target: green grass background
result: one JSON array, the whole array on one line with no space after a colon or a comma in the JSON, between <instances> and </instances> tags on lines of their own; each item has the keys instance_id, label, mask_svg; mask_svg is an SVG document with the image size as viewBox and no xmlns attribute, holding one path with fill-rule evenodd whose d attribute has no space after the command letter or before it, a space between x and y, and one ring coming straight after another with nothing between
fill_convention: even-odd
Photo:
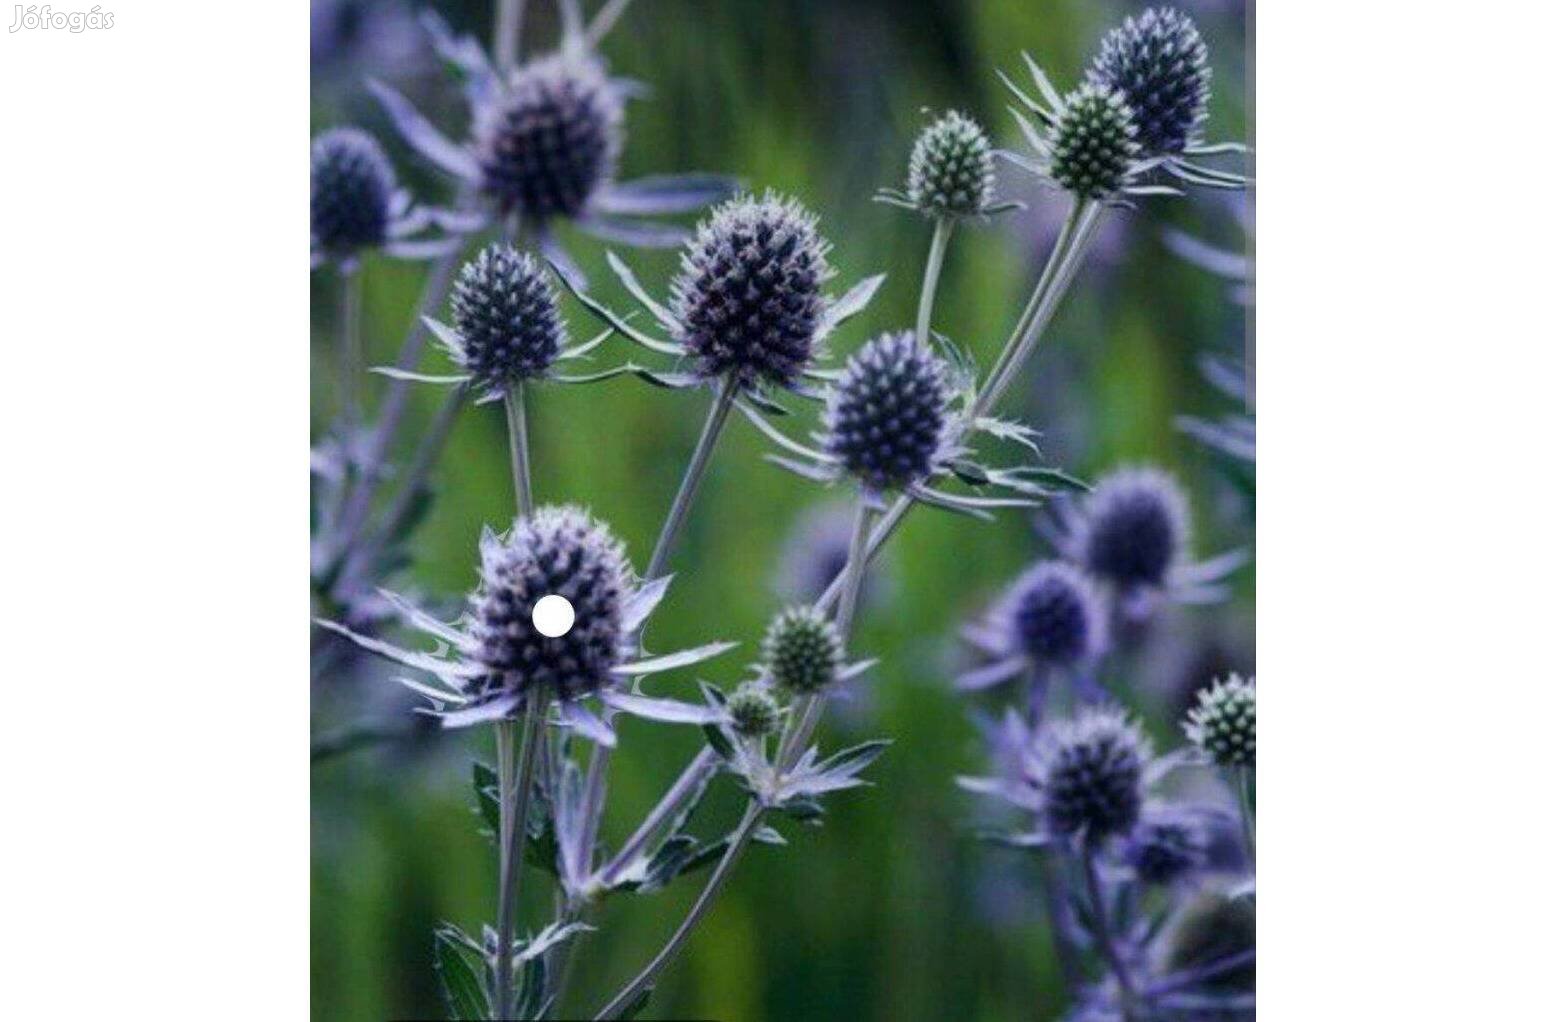
<instances>
[{"instance_id":1,"label":"green grass background","mask_svg":"<svg viewBox=\"0 0 1567 1022\"><path fill-rule=\"evenodd\" d=\"M648 1016L757 1020L1046 1018L1065 1005L1026 861L973 839L974 805L951 781L983 764L966 705L949 688L955 626L1046 549L1021 515L985 525L919 509L888 551L886 595L865 613L855 650L883 661L852 710L831 719L828 745L887 735L897 743L871 771L876 787L835 797L824 829L783 826L790 848L758 847L657 992ZM1019 144L994 68L1016 71L1027 48L1063 87L1076 80L1099 35L1131 8L1085 0L934 2L823 0L638 0L604 49L615 71L649 83L653 96L630 106L623 177L680 170L719 170L796 195L820 213L841 288L874 271L891 274L873 307L833 338L835 357L879 331L912 325L929 225L868 199L877 186L901 185L909 146L927 112L958 106L981 120L1002 144ZM1246 243L1236 223L1210 203L1156 198L1115 226L1121 255L1087 268L1005 411L1045 430L1052 460L1084 476L1129 459L1166 464L1192 489L1200 554L1247 542L1249 523L1207 454L1171 427L1172 416L1224 407L1196 373L1200 351L1237 351L1245 321L1217 281L1172 257L1159 242L1159 228L1176 223L1234 249ZM493 856L469 812L466 759L493 754L485 735L449 735L422 749L361 750L312 769L311 998L316 1019L438 1017L442 1011L430 964L430 928L443 919L475 930L492 915ZM704 675L731 685L778 602L772 581L784 541L800 512L834 495L761 462L764 443L738 419L725 436L675 560L680 577L648 635L654 650L731 637L749 645ZM628 540L635 561L644 562L705 411L704 396L619 381L588 388L538 389L530 398L538 497L587 504ZM402 587L449 598L472 586L479 529L505 526L512 501L501 412L494 406L465 410L435 476L440 492ZM958 233L938 299L935 324L988 365L1011 326L1052 234L1004 223ZM614 900L582 945L570 1011L588 1011L634 972L672 929L700 884L688 878L655 897ZM622 838L696 748L695 732L630 721L615 761L607 833ZM1207 3L1191 9L1215 52L1214 138L1247 138L1244 27L1235 9ZM420 269L376 257L367 265L365 331L371 360L393 362L420 290ZM378 133L421 198L442 199L444 184L416 166L353 81L340 78L314 89L312 130L351 120ZM332 279L321 272L313 279L313 413L318 432L335 410ZM1224 627L1246 639L1251 615L1248 575L1230 607L1172 617L1165 631L1177 641ZM385 703L327 680L315 692L317 731L378 712ZM463 121L438 77L379 67L457 136ZM1163 742L1175 740L1165 712L1138 687L1181 669L1174 656L1112 682L1146 707ZM627 308L592 238L567 236L598 293ZM739 810L732 784L722 781L696 826L717 835ZM657 292L677 265L674 252L622 252ZM489 5L440 5L459 28L487 35ZM528 48L556 38L552 5L532 0ZM429 390L416 396L404 451L441 399ZM695 693L690 672L659 684L684 697ZM576 337L594 328L572 308ZM442 372L433 350L423 366Z\"/></svg>"}]
</instances>

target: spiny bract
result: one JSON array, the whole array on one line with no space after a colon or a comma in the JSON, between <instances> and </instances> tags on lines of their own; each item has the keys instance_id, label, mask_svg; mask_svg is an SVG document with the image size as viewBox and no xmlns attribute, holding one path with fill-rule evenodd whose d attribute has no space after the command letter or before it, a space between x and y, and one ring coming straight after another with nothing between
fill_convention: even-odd
<instances>
[{"instance_id":1,"label":"spiny bract","mask_svg":"<svg viewBox=\"0 0 1567 1022\"><path fill-rule=\"evenodd\" d=\"M503 213L514 211L537 223L553 216L573 217L583 211L595 191L613 177L621 146L622 101L598 65L588 58L555 55L536 60L515 71L503 94L489 107L477 128L476 148L484 192L498 203Z\"/></svg>"},{"instance_id":2,"label":"spiny bract","mask_svg":"<svg viewBox=\"0 0 1567 1022\"><path fill-rule=\"evenodd\" d=\"M1197 128L1206 117L1211 71L1206 47L1190 17L1171 8L1148 9L1136 18L1128 17L1122 25L1105 35L1088 75L1091 81L1122 94L1133 114L1137 128L1137 138L1144 152L1150 155L1175 155L1196 139Z\"/></svg>"},{"instance_id":3,"label":"spiny bract","mask_svg":"<svg viewBox=\"0 0 1567 1022\"><path fill-rule=\"evenodd\" d=\"M1087 199L1103 199L1115 196L1128 182L1128 175L1138 151L1137 134L1132 111L1119 93L1089 82L1080 86L1067 95L1049 136L1051 154L1050 175L1061 188Z\"/></svg>"},{"instance_id":4,"label":"spiny bract","mask_svg":"<svg viewBox=\"0 0 1567 1022\"><path fill-rule=\"evenodd\" d=\"M1105 612L1101 601L1086 578L1076 569L1066 563L1047 561L1033 567L1014 584L1008 617L1014 646L1031 659L1045 665L1065 667L1076 664L1100 650L1105 632Z\"/></svg>"},{"instance_id":5,"label":"spiny bract","mask_svg":"<svg viewBox=\"0 0 1567 1022\"><path fill-rule=\"evenodd\" d=\"M1081 834L1090 846L1110 836L1127 833L1136 824L1142 807L1144 770L1149 757L1146 739L1138 727L1128 721L1122 710L1091 709L1060 725L1043 779L1044 811L1049 828L1060 837Z\"/></svg>"},{"instance_id":6,"label":"spiny bract","mask_svg":"<svg viewBox=\"0 0 1567 1022\"><path fill-rule=\"evenodd\" d=\"M1256 751L1256 690L1254 678L1243 678L1238 674L1232 674L1227 678L1216 682L1198 695L1198 704L1190 711L1185 728L1188 739L1203 752L1208 759L1219 766L1254 768Z\"/></svg>"},{"instance_id":7,"label":"spiny bract","mask_svg":"<svg viewBox=\"0 0 1567 1022\"><path fill-rule=\"evenodd\" d=\"M1133 467L1119 470L1098 481L1083 510L1079 552L1084 566L1091 574L1119 588L1162 587L1167 583L1171 572L1184 556L1189 532L1187 498L1177 482L1169 474L1154 468Z\"/></svg>"},{"instance_id":8,"label":"spiny bract","mask_svg":"<svg viewBox=\"0 0 1567 1022\"><path fill-rule=\"evenodd\" d=\"M632 650L622 622L633 579L623 545L599 522L580 509L568 506L539 508L531 517L519 518L506 537L487 536L481 547L481 584L470 600L471 633L479 644L475 658L491 672L473 683L483 695L510 693L547 685L553 695L567 700L599 691L613 681L612 669L626 661ZM576 614L572 627L561 637L546 637L534 627L531 617L535 602L552 593L569 600Z\"/></svg>"},{"instance_id":9,"label":"spiny bract","mask_svg":"<svg viewBox=\"0 0 1567 1022\"><path fill-rule=\"evenodd\" d=\"M368 134L356 128L337 128L323 132L311 142L311 232L319 248L335 256L344 256L386 242L391 202L396 187L394 170L378 142Z\"/></svg>"},{"instance_id":10,"label":"spiny bract","mask_svg":"<svg viewBox=\"0 0 1567 1022\"><path fill-rule=\"evenodd\" d=\"M824 417L827 451L869 489L881 491L900 488L923 480L931 474L951 430L950 390L945 364L911 332L888 333L869 341L850 359L828 397Z\"/></svg>"},{"instance_id":11,"label":"spiny bract","mask_svg":"<svg viewBox=\"0 0 1567 1022\"><path fill-rule=\"evenodd\" d=\"M828 247L818 235L815 220L797 201L769 194L760 199L745 195L718 206L685 248L679 273L671 285L676 338L694 359L697 373L712 378L734 375L748 389L764 384L793 388L812 359L824 308L823 286L831 274L825 256Z\"/></svg>"},{"instance_id":12,"label":"spiny bract","mask_svg":"<svg viewBox=\"0 0 1567 1022\"><path fill-rule=\"evenodd\" d=\"M762 644L762 668L766 677L781 689L792 694L811 694L821 691L834 681L843 665L844 657L843 644L836 628L823 613L810 607L802 606L782 611L770 624Z\"/></svg>"},{"instance_id":13,"label":"spiny bract","mask_svg":"<svg viewBox=\"0 0 1567 1022\"><path fill-rule=\"evenodd\" d=\"M461 346L454 354L472 379L472 386L481 394L502 393L523 380L538 377L547 371L564 346L566 334L555 288L532 254L522 254L505 242L491 244L462 269L451 295L452 314Z\"/></svg>"},{"instance_id":14,"label":"spiny bract","mask_svg":"<svg viewBox=\"0 0 1567 1022\"><path fill-rule=\"evenodd\" d=\"M782 711L767 685L756 681L742 683L729 698L727 706L735 731L744 737L755 737L770 735L778 731L781 721Z\"/></svg>"},{"instance_id":15,"label":"spiny bract","mask_svg":"<svg viewBox=\"0 0 1567 1022\"><path fill-rule=\"evenodd\" d=\"M994 186L993 154L989 140L978 124L955 109L925 128L916 141L909 165L907 187L909 197L926 215L976 216L991 204Z\"/></svg>"}]
</instances>

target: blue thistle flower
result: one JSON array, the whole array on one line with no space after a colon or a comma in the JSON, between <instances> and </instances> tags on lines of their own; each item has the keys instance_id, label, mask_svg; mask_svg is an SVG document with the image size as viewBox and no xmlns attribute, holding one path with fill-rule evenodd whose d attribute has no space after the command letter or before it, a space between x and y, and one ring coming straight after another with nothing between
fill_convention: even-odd
<instances>
[{"instance_id":1,"label":"blue thistle flower","mask_svg":"<svg viewBox=\"0 0 1567 1022\"><path fill-rule=\"evenodd\" d=\"M1190 17L1172 8L1146 9L1136 17L1127 17L1121 26L1107 33L1088 73L1089 79L1109 90L1120 91L1135 117L1139 142L1150 155L1178 155L1197 139L1197 130L1207 116L1210 76L1207 48Z\"/></svg>"},{"instance_id":2,"label":"blue thistle flower","mask_svg":"<svg viewBox=\"0 0 1567 1022\"><path fill-rule=\"evenodd\" d=\"M356 128L336 128L321 133L311 143L311 227L313 243L329 255L344 256L382 244L387 238L391 219L390 206L397 186L394 170L381 147L372 136Z\"/></svg>"},{"instance_id":3,"label":"blue thistle flower","mask_svg":"<svg viewBox=\"0 0 1567 1022\"><path fill-rule=\"evenodd\" d=\"M1166 587L1176 566L1185 558L1189 533L1189 508L1184 492L1169 474L1154 468L1133 467L1119 470L1099 480L1085 504L1079 526L1077 553L1087 571L1122 591Z\"/></svg>"},{"instance_id":4,"label":"blue thistle flower","mask_svg":"<svg viewBox=\"0 0 1567 1022\"><path fill-rule=\"evenodd\" d=\"M726 705L731 723L736 733L744 737L764 737L775 733L780 729L782 721L782 711L769 686L759 681L750 681L742 684L728 697Z\"/></svg>"},{"instance_id":5,"label":"blue thistle flower","mask_svg":"<svg viewBox=\"0 0 1567 1022\"><path fill-rule=\"evenodd\" d=\"M455 331L448 335L456 341L448 352L469 377L473 388L483 397L499 397L520 382L545 375L565 348L566 333L555 287L534 257L503 242L490 245L461 269L450 298Z\"/></svg>"},{"instance_id":6,"label":"blue thistle flower","mask_svg":"<svg viewBox=\"0 0 1567 1022\"><path fill-rule=\"evenodd\" d=\"M461 242L459 238L444 235L417 240L411 237L432 224L443 226L444 211L415 206L410 195L399 187L393 167L379 143L369 134L357 128L347 127L326 130L312 139L310 178L312 267L328 262L348 265L366 250L376 249L398 258L422 259L447 252Z\"/></svg>"},{"instance_id":7,"label":"blue thistle flower","mask_svg":"<svg viewBox=\"0 0 1567 1022\"><path fill-rule=\"evenodd\" d=\"M829 395L824 414L826 452L869 490L884 491L919 484L933 474L950 448L954 425L950 402L953 397L944 363L910 331L884 334L866 343L849 361Z\"/></svg>"},{"instance_id":8,"label":"blue thistle flower","mask_svg":"<svg viewBox=\"0 0 1567 1022\"><path fill-rule=\"evenodd\" d=\"M925 215L969 217L982 215L992 205L995 181L991 143L977 123L959 111L951 110L925 128L917 139L911 155L907 181L907 194L912 203Z\"/></svg>"},{"instance_id":9,"label":"blue thistle flower","mask_svg":"<svg viewBox=\"0 0 1567 1022\"><path fill-rule=\"evenodd\" d=\"M623 545L605 526L575 507L547 507L518 522L507 539L487 538L481 545L481 584L469 601L477 659L488 671L471 688L482 694L513 692L540 685L548 685L559 698L572 699L601 690L613 681L613 670L627 661L633 651L624 623L626 602L632 590L632 573ZM570 631L560 637L546 637L533 627L531 616L535 602L553 593L570 601L576 616Z\"/></svg>"},{"instance_id":10,"label":"blue thistle flower","mask_svg":"<svg viewBox=\"0 0 1567 1022\"><path fill-rule=\"evenodd\" d=\"M1044 561L1032 568L1016 582L1007 600L1007 622L1011 648L1021 652L1037 664L1058 667L1072 667L1097 654L1102 648L1106 628L1104 607L1096 592L1080 571L1065 562Z\"/></svg>"},{"instance_id":11,"label":"blue thistle flower","mask_svg":"<svg viewBox=\"0 0 1567 1022\"><path fill-rule=\"evenodd\" d=\"M816 219L796 201L769 193L759 199L752 196L737 197L716 209L685 248L680 272L671 284L674 338L694 361L697 374L709 379L734 375L748 391L767 385L794 388L812 360L824 321L824 285L832 274L825 257L829 246L817 234Z\"/></svg>"},{"instance_id":12,"label":"blue thistle flower","mask_svg":"<svg viewBox=\"0 0 1567 1022\"><path fill-rule=\"evenodd\" d=\"M554 55L535 60L518 69L477 127L475 142L483 192L495 201L502 214L516 210L531 224L559 216L574 217L580 214L597 191L613 178L622 144L622 101L595 60Z\"/></svg>"},{"instance_id":13,"label":"blue thistle flower","mask_svg":"<svg viewBox=\"0 0 1567 1022\"><path fill-rule=\"evenodd\" d=\"M1196 815L1167 808L1148 811L1129 834L1122 852L1127 863L1144 883L1164 885L1178 881L1202 869L1208 861L1208 830L1203 820Z\"/></svg>"},{"instance_id":14,"label":"blue thistle flower","mask_svg":"<svg viewBox=\"0 0 1567 1022\"><path fill-rule=\"evenodd\" d=\"M1051 751L1045 765L1042 782L1043 812L1049 831L1060 837L1081 836L1090 848L1111 836L1127 834L1138 821L1143 805L1144 772L1151 757L1147 741L1140 728L1128 721L1124 711L1093 707L1061 725L1051 739Z\"/></svg>"},{"instance_id":15,"label":"blue thistle flower","mask_svg":"<svg viewBox=\"0 0 1567 1022\"><path fill-rule=\"evenodd\" d=\"M1256 687L1254 678L1243 678L1238 674L1232 674L1199 694L1197 705L1190 711L1185 729L1188 738L1214 765L1254 769L1256 754Z\"/></svg>"}]
</instances>

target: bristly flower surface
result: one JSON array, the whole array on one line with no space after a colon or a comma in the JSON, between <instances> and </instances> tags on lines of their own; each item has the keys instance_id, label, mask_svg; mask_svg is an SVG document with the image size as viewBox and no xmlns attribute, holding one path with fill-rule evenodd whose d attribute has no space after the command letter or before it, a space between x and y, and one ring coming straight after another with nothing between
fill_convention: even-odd
<instances>
[{"instance_id":1,"label":"bristly flower surface","mask_svg":"<svg viewBox=\"0 0 1567 1022\"><path fill-rule=\"evenodd\" d=\"M770 686L758 681L749 681L744 683L728 697L727 704L731 723L737 734L749 738L760 738L774 734L781 728L782 710L772 693Z\"/></svg>"},{"instance_id":2,"label":"bristly flower surface","mask_svg":"<svg viewBox=\"0 0 1567 1022\"><path fill-rule=\"evenodd\" d=\"M1093 708L1056 727L1042 780L1043 810L1048 828L1059 837L1080 836L1089 847L1094 847L1110 836L1126 834L1137 822L1142 808L1145 774L1150 758L1148 742L1141 730L1119 709Z\"/></svg>"},{"instance_id":3,"label":"bristly flower surface","mask_svg":"<svg viewBox=\"0 0 1567 1022\"><path fill-rule=\"evenodd\" d=\"M816 219L797 201L768 194L760 198L744 195L717 208L686 247L678 276L672 282L670 308L676 324L674 339L682 345L699 375L711 379L733 375L750 391L766 385L794 388L813 359L825 308L824 287L832 272L826 261L828 246L818 233Z\"/></svg>"},{"instance_id":4,"label":"bristly flower surface","mask_svg":"<svg viewBox=\"0 0 1567 1022\"><path fill-rule=\"evenodd\" d=\"M1147 810L1128 836L1121 851L1124 860L1142 883L1168 885L1187 878L1203 869L1207 864L1210 838L1208 824L1203 815L1168 805Z\"/></svg>"},{"instance_id":5,"label":"bristly flower surface","mask_svg":"<svg viewBox=\"0 0 1567 1022\"><path fill-rule=\"evenodd\" d=\"M990 140L976 121L957 110L950 110L921 131L912 150L905 190L883 189L875 196L877 201L910 209L931 217L977 218L1018 208L1019 202L995 203L994 198L995 185L994 156Z\"/></svg>"},{"instance_id":6,"label":"bristly flower surface","mask_svg":"<svg viewBox=\"0 0 1567 1022\"><path fill-rule=\"evenodd\" d=\"M821 611L809 606L788 608L773 619L763 639L760 666L762 675L790 695L811 695L824 689L840 678L845 662L844 647L836 627Z\"/></svg>"},{"instance_id":7,"label":"bristly flower surface","mask_svg":"<svg viewBox=\"0 0 1567 1022\"><path fill-rule=\"evenodd\" d=\"M951 456L956 425L951 405L953 395L944 363L911 332L887 333L866 344L849 360L836 387L829 396L824 415L827 453L869 490L880 492L907 487L924 481L936 471L943 456Z\"/></svg>"},{"instance_id":8,"label":"bristly flower surface","mask_svg":"<svg viewBox=\"0 0 1567 1022\"><path fill-rule=\"evenodd\" d=\"M439 18L429 15L422 19L437 53L462 79L473 137L467 145L458 145L431 124L402 94L375 79L368 84L406 143L433 165L488 198L487 211L464 214L455 229L476 231L503 217L514 216L550 261L580 285L586 280L554 238L555 225L567 221L603 240L629 245L665 247L681 244L690 233L680 225L641 218L695 211L734 193L733 179L709 174L659 175L622 183L615 180L628 84L609 76L600 57L580 38L571 38L560 54L540 58L502 78L473 38L455 35Z\"/></svg>"},{"instance_id":9,"label":"bristly flower surface","mask_svg":"<svg viewBox=\"0 0 1567 1022\"><path fill-rule=\"evenodd\" d=\"M1049 175L1060 187L1086 199L1099 200L1114 197L1129 186L1139 152L1136 129L1131 110L1119 93L1093 84L1084 84L1068 94L1046 140L1050 150Z\"/></svg>"},{"instance_id":10,"label":"bristly flower surface","mask_svg":"<svg viewBox=\"0 0 1567 1022\"><path fill-rule=\"evenodd\" d=\"M668 578L642 584L633 577L623 546L604 525L579 508L544 507L518 520L508 534L498 536L486 530L480 542L480 585L470 598L468 612L455 624L442 623L391 593L384 594L409 625L441 643L435 654L408 651L326 621L320 623L372 651L438 678L438 687L407 679L398 680L436 703L445 725L455 727L513 716L531 691L542 688L556 707L559 723L601 744L614 744L613 730L582 703L590 695L614 709L672 723L708 723L716 716L705 707L646 697L624 688L626 680L686 666L734 648L732 643L715 643L678 653L638 660L638 635L667 588ZM546 595L560 595L572 604L576 619L562 636L546 636L533 627L532 607Z\"/></svg>"},{"instance_id":11,"label":"bristly flower surface","mask_svg":"<svg viewBox=\"0 0 1567 1022\"><path fill-rule=\"evenodd\" d=\"M1176 155L1197 139L1198 128L1207 116L1210 73L1207 48L1190 17L1169 7L1146 10L1105 35L1088 74L1091 80L1122 94L1135 115L1140 143L1149 154Z\"/></svg>"},{"instance_id":12,"label":"bristly flower surface","mask_svg":"<svg viewBox=\"0 0 1567 1022\"><path fill-rule=\"evenodd\" d=\"M1190 712L1184 729L1188 738L1214 765L1253 769L1256 761L1256 687L1254 678L1243 678L1238 674L1232 674L1199 694L1198 703Z\"/></svg>"},{"instance_id":13,"label":"bristly flower surface","mask_svg":"<svg viewBox=\"0 0 1567 1022\"><path fill-rule=\"evenodd\" d=\"M398 186L395 173L379 142L358 128L345 127L326 130L312 139L310 176L311 196L311 266L330 262L347 267L367 250L379 250L398 258L423 259L450 251L460 243L460 238L440 236L416 240L411 237L435 223L445 212L416 206L409 194Z\"/></svg>"},{"instance_id":14,"label":"bristly flower surface","mask_svg":"<svg viewBox=\"0 0 1567 1022\"><path fill-rule=\"evenodd\" d=\"M507 243L492 244L462 268L451 294L452 319L460 345L450 354L469 375L472 387L482 395L494 396L523 381L545 375L565 347L566 333L554 285L531 254L521 253Z\"/></svg>"},{"instance_id":15,"label":"bristly flower surface","mask_svg":"<svg viewBox=\"0 0 1567 1022\"><path fill-rule=\"evenodd\" d=\"M1099 592L1079 569L1063 561L1042 561L1019 577L982 622L965 630L965 637L989 657L989 662L958 677L959 689L971 690L989 687L1009 679L1043 670L1070 670L1087 664L1104 651L1107 634L1107 612Z\"/></svg>"}]
</instances>

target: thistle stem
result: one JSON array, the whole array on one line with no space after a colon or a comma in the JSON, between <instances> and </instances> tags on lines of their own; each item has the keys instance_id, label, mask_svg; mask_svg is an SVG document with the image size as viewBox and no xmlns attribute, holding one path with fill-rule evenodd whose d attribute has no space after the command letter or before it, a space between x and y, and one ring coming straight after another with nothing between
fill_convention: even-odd
<instances>
[{"instance_id":1,"label":"thistle stem","mask_svg":"<svg viewBox=\"0 0 1567 1022\"><path fill-rule=\"evenodd\" d=\"M521 726L521 755L514 765L516 722L504 720L497 723L497 768L501 821L497 935L498 939L495 975L495 1018L502 1021L511 1015L512 937L517 898L517 873L524 851L533 786L533 776L546 729L545 716L546 702L542 690L535 686L529 693Z\"/></svg>"},{"instance_id":2,"label":"thistle stem","mask_svg":"<svg viewBox=\"0 0 1567 1022\"><path fill-rule=\"evenodd\" d=\"M943 266L947 247L953 233L956 221L951 217L938 214L935 220L918 309L916 337L920 344L927 344L930 338L931 322L936 291Z\"/></svg>"},{"instance_id":3,"label":"thistle stem","mask_svg":"<svg viewBox=\"0 0 1567 1022\"><path fill-rule=\"evenodd\" d=\"M741 853L750 842L764 815L762 806L753 800L748 806L730 841L725 853L685 917L667 942L641 972L592 1017L596 1020L615 1019L646 990L681 949L688 938L710 909L723 885L738 863Z\"/></svg>"},{"instance_id":4,"label":"thistle stem","mask_svg":"<svg viewBox=\"0 0 1567 1022\"><path fill-rule=\"evenodd\" d=\"M511 459L511 468L518 515L525 517L532 513L533 508L526 413L524 398L524 383L507 389L504 399Z\"/></svg>"},{"instance_id":5,"label":"thistle stem","mask_svg":"<svg viewBox=\"0 0 1567 1022\"><path fill-rule=\"evenodd\" d=\"M1241 766L1231 768L1228 772L1236 795L1242 824L1249 865L1255 874L1256 858L1255 815L1252 791L1254 780L1249 768Z\"/></svg>"},{"instance_id":6,"label":"thistle stem","mask_svg":"<svg viewBox=\"0 0 1567 1022\"><path fill-rule=\"evenodd\" d=\"M688 516L698 488L708 466L720 434L738 393L739 380L732 376L727 379L714 399L676 495L664 522L644 576L649 579L656 579L665 572L677 538Z\"/></svg>"},{"instance_id":7,"label":"thistle stem","mask_svg":"<svg viewBox=\"0 0 1567 1022\"><path fill-rule=\"evenodd\" d=\"M360 273L357 267L343 270L341 274L342 292L341 296L340 349L341 397L344 421L347 428L347 440L351 446L361 418L360 376L363 371L363 345L361 332L362 310L362 285Z\"/></svg>"},{"instance_id":8,"label":"thistle stem","mask_svg":"<svg viewBox=\"0 0 1567 1022\"><path fill-rule=\"evenodd\" d=\"M616 854L604 866L600 874L603 885L611 886L616 883L620 875L645 849L665 820L672 817L684 807L693 794L698 791L710 780L720 761L709 745L703 753L712 753L695 757Z\"/></svg>"},{"instance_id":9,"label":"thistle stem","mask_svg":"<svg viewBox=\"0 0 1567 1022\"><path fill-rule=\"evenodd\" d=\"M1085 883L1089 907L1089 921L1092 934L1114 977L1120 993L1120 1005L1123 1022L1137 1022L1141 1015L1138 995L1129 970L1121 957L1110 932L1101 880L1091 851L1085 850L1082 855Z\"/></svg>"}]
</instances>

